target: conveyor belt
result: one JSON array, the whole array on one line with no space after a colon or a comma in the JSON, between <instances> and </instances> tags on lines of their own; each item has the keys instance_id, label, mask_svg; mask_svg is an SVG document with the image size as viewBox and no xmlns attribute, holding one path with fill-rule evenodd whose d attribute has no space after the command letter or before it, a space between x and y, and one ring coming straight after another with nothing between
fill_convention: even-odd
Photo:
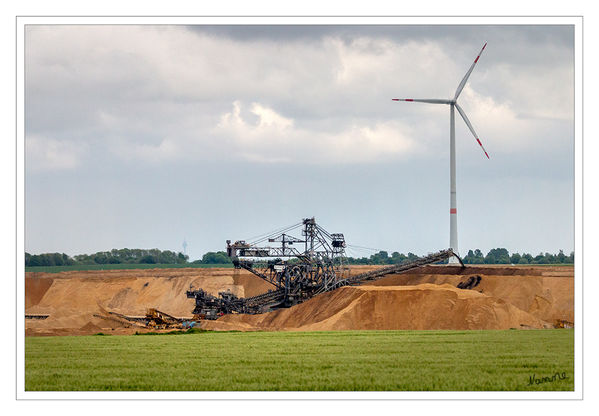
<instances>
[{"instance_id":1,"label":"conveyor belt","mask_svg":"<svg viewBox=\"0 0 599 416\"><path fill-rule=\"evenodd\" d=\"M415 268L436 263L454 257L456 257L463 267L464 265L461 259L454 253L452 249L446 249L409 262L385 267L350 277L339 282L346 282L350 285L362 283L368 281L377 280L389 274L400 273Z\"/></svg>"}]
</instances>

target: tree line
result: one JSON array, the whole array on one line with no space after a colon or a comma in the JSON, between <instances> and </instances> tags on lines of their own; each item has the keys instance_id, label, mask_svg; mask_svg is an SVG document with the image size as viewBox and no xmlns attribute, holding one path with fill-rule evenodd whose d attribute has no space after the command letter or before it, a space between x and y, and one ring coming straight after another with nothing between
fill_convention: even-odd
<instances>
[{"instance_id":1,"label":"tree line","mask_svg":"<svg viewBox=\"0 0 599 416\"><path fill-rule=\"evenodd\" d=\"M108 264L189 264L189 256L180 252L176 253L168 250L162 251L158 249L129 249L125 248L99 252L92 254L80 254L72 257L64 253L25 254L25 267L44 266L58 266ZM506 248L493 248L485 256L479 249L469 250L462 260L466 264L574 264L574 251L567 255L561 249L558 254L543 253L533 256L528 253L516 253L510 254ZM358 258L348 257L348 263L356 265L383 265L398 264L415 260L419 257L413 253L406 254L393 252L390 257L387 251L381 251L370 256ZM224 251L206 252L202 258L191 262L191 264L231 264L231 260Z\"/></svg>"},{"instance_id":2,"label":"tree line","mask_svg":"<svg viewBox=\"0 0 599 416\"><path fill-rule=\"evenodd\" d=\"M510 254L508 250L504 248L493 248L485 256L480 249L473 250L469 250L466 255L462 259L465 264L517 264L521 265L530 264L574 264L574 251L569 255L565 255L562 249L558 254L545 253L541 253L535 256L528 253L516 253ZM399 264L417 259L418 257L413 252L406 255L402 253L393 252L390 257L387 251L381 251L368 257L364 257L358 258L348 257L348 263L358 265L382 265Z\"/></svg>"},{"instance_id":3,"label":"tree line","mask_svg":"<svg viewBox=\"0 0 599 416\"><path fill-rule=\"evenodd\" d=\"M162 251L158 249L125 249L114 249L110 251L102 251L92 254L84 254L76 255L72 257L64 253L53 253L33 254L25 253L25 266L29 267L40 266L58 266L108 264L186 264L190 257L180 252L176 253L169 250Z\"/></svg>"}]
</instances>

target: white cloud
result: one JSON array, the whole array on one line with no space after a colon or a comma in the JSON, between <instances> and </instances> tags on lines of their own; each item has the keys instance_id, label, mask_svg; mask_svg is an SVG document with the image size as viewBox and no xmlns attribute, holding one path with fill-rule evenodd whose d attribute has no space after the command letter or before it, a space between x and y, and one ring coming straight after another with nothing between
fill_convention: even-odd
<instances>
[{"instance_id":1,"label":"white cloud","mask_svg":"<svg viewBox=\"0 0 599 416\"><path fill-rule=\"evenodd\" d=\"M574 138L569 135L561 136L555 130L555 123L564 120L551 118L551 120L520 117L512 102L498 102L492 97L484 96L467 86L460 97L460 104L465 111L473 126L488 151L500 152L505 154L550 147L560 143L571 143Z\"/></svg>"},{"instance_id":2,"label":"white cloud","mask_svg":"<svg viewBox=\"0 0 599 416\"><path fill-rule=\"evenodd\" d=\"M455 64L443 50L439 43L428 41L408 41L401 43L394 42L385 38L375 38L361 37L355 39L349 44L335 38L330 38L327 42L334 46L340 61L340 70L337 75L337 80L343 87L359 85L360 89L365 87L386 90L393 89L399 93L403 90L411 94L423 89L430 91L434 89L440 90L451 89L453 82L452 72L457 71ZM439 76L441 64L443 68L444 76Z\"/></svg>"},{"instance_id":3,"label":"white cloud","mask_svg":"<svg viewBox=\"0 0 599 416\"><path fill-rule=\"evenodd\" d=\"M253 103L250 108L250 112L257 117L255 122L248 121L241 116L242 104L236 100L231 111L222 115L220 121L213 131L214 136L228 138L234 145L231 150L238 153L242 158L258 162L333 163L365 163L400 158L418 151L419 149L415 141L405 134L410 128L395 122L382 122L371 125L353 124L337 132L326 132L295 127L294 120L279 114L274 110L258 103Z\"/></svg>"},{"instance_id":4,"label":"white cloud","mask_svg":"<svg viewBox=\"0 0 599 416\"><path fill-rule=\"evenodd\" d=\"M549 65L534 64L529 67L505 63L489 68L490 73L479 83L495 83L497 89L501 92L499 96L504 100L509 101L515 112L520 117L555 119L557 120L572 121L574 116L574 66L565 64Z\"/></svg>"},{"instance_id":5,"label":"white cloud","mask_svg":"<svg viewBox=\"0 0 599 416\"><path fill-rule=\"evenodd\" d=\"M252 104L251 112L256 115L259 119L257 127L261 129L269 129L271 128L284 131L293 128L293 120L284 117L278 114L273 110L257 103Z\"/></svg>"},{"instance_id":6,"label":"white cloud","mask_svg":"<svg viewBox=\"0 0 599 416\"><path fill-rule=\"evenodd\" d=\"M451 96L481 45L472 46L472 57L462 51L454 54L456 46L439 37L410 37L329 35L304 39L231 38L174 26L30 26L26 35L28 130L40 137L75 137L91 146L103 146L120 159L167 163L183 160L217 160L237 158L266 162L329 163L373 162L419 154L434 158L447 135L448 113L446 106L415 105L391 103L393 97L439 98ZM547 62L527 61L528 39L500 52L517 58L517 64L502 61L499 51L490 44L459 100L484 142L508 152L532 147L552 133L541 119L572 121L571 67L560 60L539 71ZM548 47L551 57L566 56L558 46Z\"/></svg>"}]
</instances>

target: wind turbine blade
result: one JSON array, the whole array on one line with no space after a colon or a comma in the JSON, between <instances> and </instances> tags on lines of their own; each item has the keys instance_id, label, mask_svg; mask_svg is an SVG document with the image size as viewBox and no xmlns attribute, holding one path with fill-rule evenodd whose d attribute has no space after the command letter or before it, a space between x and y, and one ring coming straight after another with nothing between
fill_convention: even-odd
<instances>
[{"instance_id":1,"label":"wind turbine blade","mask_svg":"<svg viewBox=\"0 0 599 416\"><path fill-rule=\"evenodd\" d=\"M481 55L487 44L486 42L476 58L466 74L459 85L457 89L455 94L454 101L458 98L464 87L469 77L473 70Z\"/></svg>"},{"instance_id":2,"label":"wind turbine blade","mask_svg":"<svg viewBox=\"0 0 599 416\"><path fill-rule=\"evenodd\" d=\"M437 104L451 104L451 100L443 99L405 99L393 98L392 101L396 101L417 102L428 103Z\"/></svg>"},{"instance_id":3,"label":"wind turbine blade","mask_svg":"<svg viewBox=\"0 0 599 416\"><path fill-rule=\"evenodd\" d=\"M488 159L490 159L489 156L481 142L473 127L462 108L456 103L455 102L455 106L458 111L462 117L468 127L481 147Z\"/></svg>"}]
</instances>

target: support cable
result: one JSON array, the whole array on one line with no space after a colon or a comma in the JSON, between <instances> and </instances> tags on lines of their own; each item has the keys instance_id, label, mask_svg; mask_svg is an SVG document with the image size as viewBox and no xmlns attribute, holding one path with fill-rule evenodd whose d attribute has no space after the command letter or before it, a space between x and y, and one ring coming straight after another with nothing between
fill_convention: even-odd
<instances>
[{"instance_id":1,"label":"support cable","mask_svg":"<svg viewBox=\"0 0 599 416\"><path fill-rule=\"evenodd\" d=\"M273 235L282 233L290 230L302 225L302 222L293 225L281 228L273 231L250 238L246 239L246 241L250 241L252 245L256 244L263 241L269 237Z\"/></svg>"}]
</instances>

